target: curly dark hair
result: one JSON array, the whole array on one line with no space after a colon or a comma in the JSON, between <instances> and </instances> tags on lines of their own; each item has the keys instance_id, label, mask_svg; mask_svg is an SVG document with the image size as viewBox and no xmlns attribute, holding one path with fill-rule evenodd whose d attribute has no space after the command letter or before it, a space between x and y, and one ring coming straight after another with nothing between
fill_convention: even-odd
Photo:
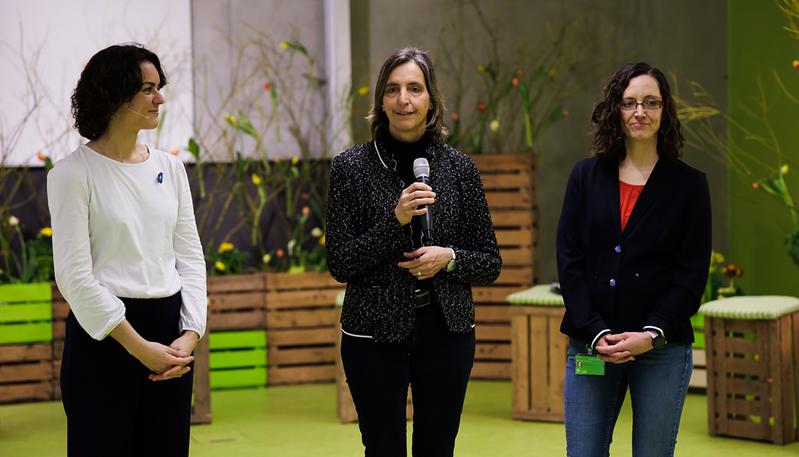
<instances>
[{"instance_id":1,"label":"curly dark hair","mask_svg":"<svg viewBox=\"0 0 799 457\"><path fill-rule=\"evenodd\" d=\"M669 85L665 76L660 70L644 62L625 64L615 73L608 84L603 88L600 101L595 105L591 118L593 138L593 152L599 158L618 163L626 157L626 152L619 105L631 79L641 75L649 75L657 81L664 104L659 129L657 133L657 151L659 156L671 159L676 159L680 157L684 139L680 130L680 123L676 113L676 105L671 93Z\"/></svg>"},{"instance_id":2,"label":"curly dark hair","mask_svg":"<svg viewBox=\"0 0 799 457\"><path fill-rule=\"evenodd\" d=\"M129 102L141 90L143 83L140 63L146 61L152 63L157 69L160 80L158 86L159 90L168 83L157 54L137 44L112 45L94 54L83 70L71 98L72 113L75 127L83 137L94 140L100 137L107 129L112 116L123 104Z\"/></svg>"},{"instance_id":3,"label":"curly dark hair","mask_svg":"<svg viewBox=\"0 0 799 457\"><path fill-rule=\"evenodd\" d=\"M414 47L407 47L395 51L383 64L377 79L373 104L367 117L373 138L382 139L388 132L388 117L382 109L383 98L390 74L397 67L411 61L415 62L424 75L426 87L430 97L430 109L427 115L426 132L431 138L434 143L442 143L446 140L447 132L443 122L445 109L443 97L438 87L434 66L427 52Z\"/></svg>"}]
</instances>

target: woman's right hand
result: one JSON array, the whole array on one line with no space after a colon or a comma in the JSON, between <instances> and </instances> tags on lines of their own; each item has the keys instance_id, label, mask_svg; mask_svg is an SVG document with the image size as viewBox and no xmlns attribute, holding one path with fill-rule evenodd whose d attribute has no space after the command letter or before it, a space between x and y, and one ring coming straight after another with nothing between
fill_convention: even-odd
<instances>
[{"instance_id":1,"label":"woman's right hand","mask_svg":"<svg viewBox=\"0 0 799 457\"><path fill-rule=\"evenodd\" d=\"M424 183L414 182L402 191L400 198L395 208L395 215L401 226L408 224L411 220L413 216L423 215L427 213L427 208L419 208L419 206L430 205L434 203L436 194L433 192L431 187Z\"/></svg>"}]
</instances>

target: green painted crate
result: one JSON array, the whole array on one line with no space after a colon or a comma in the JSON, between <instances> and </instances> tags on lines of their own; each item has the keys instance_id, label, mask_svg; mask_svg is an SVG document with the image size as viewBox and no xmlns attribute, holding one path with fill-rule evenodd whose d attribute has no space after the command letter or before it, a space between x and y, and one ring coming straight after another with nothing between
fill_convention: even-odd
<instances>
[{"instance_id":1,"label":"green painted crate","mask_svg":"<svg viewBox=\"0 0 799 457\"><path fill-rule=\"evenodd\" d=\"M209 360L211 389L237 388L242 387L265 386L267 375L266 330L255 330L251 331L238 331L210 332L209 341L210 356Z\"/></svg>"},{"instance_id":2,"label":"green painted crate","mask_svg":"<svg viewBox=\"0 0 799 457\"><path fill-rule=\"evenodd\" d=\"M50 283L33 283L29 284L10 284L0 285L0 344L14 344L52 341L52 289Z\"/></svg>"},{"instance_id":3,"label":"green painted crate","mask_svg":"<svg viewBox=\"0 0 799 457\"><path fill-rule=\"evenodd\" d=\"M691 317L691 322L694 332L694 340L693 347L696 349L704 349L705 347L704 319L704 315L698 313Z\"/></svg>"}]
</instances>

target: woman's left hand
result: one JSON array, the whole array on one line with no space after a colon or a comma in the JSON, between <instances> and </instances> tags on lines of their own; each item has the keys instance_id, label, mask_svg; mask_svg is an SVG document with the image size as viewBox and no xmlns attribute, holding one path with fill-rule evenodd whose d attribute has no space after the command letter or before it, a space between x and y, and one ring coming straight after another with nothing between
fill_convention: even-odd
<instances>
[{"instance_id":1,"label":"woman's left hand","mask_svg":"<svg viewBox=\"0 0 799 457\"><path fill-rule=\"evenodd\" d=\"M412 275L420 280L428 279L436 275L453 258L451 249L437 246L424 246L412 252L402 254L407 258L412 260L403 262L399 262L398 266L405 269Z\"/></svg>"},{"instance_id":2,"label":"woman's left hand","mask_svg":"<svg viewBox=\"0 0 799 457\"><path fill-rule=\"evenodd\" d=\"M599 354L599 358L607 363L620 364L635 360L635 356L645 353L652 349L652 336L647 332L626 332L619 334L612 334L604 335L605 341L609 344L605 346L597 344L596 350Z\"/></svg>"},{"instance_id":3,"label":"woman's left hand","mask_svg":"<svg viewBox=\"0 0 799 457\"><path fill-rule=\"evenodd\" d=\"M191 354L199 341L199 336L195 331L188 330L170 344L171 348L176 349L187 354ZM151 374L149 375L149 379L153 381L161 381L180 377L187 373L191 370L191 367L177 365L167 369L163 373Z\"/></svg>"}]
</instances>

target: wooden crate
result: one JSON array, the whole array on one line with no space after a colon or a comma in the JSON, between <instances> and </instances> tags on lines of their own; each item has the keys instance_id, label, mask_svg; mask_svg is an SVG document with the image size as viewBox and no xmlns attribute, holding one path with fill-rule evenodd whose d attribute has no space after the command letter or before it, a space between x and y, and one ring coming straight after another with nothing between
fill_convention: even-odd
<instances>
[{"instance_id":1,"label":"wooden crate","mask_svg":"<svg viewBox=\"0 0 799 457\"><path fill-rule=\"evenodd\" d=\"M194 362L193 395L191 415L191 424L210 424L212 419L210 391L209 340L207 333L198 343L194 351L195 360Z\"/></svg>"},{"instance_id":2,"label":"wooden crate","mask_svg":"<svg viewBox=\"0 0 799 457\"><path fill-rule=\"evenodd\" d=\"M53 394L53 373L52 322L51 291L48 283L35 283L31 284L14 284L0 285L0 403L50 400Z\"/></svg>"},{"instance_id":3,"label":"wooden crate","mask_svg":"<svg viewBox=\"0 0 799 457\"><path fill-rule=\"evenodd\" d=\"M0 403L28 401L43 401L50 400L53 395L53 378L52 355L53 349L51 343L39 343L35 344L6 345L0 346Z\"/></svg>"},{"instance_id":4,"label":"wooden crate","mask_svg":"<svg viewBox=\"0 0 799 457\"><path fill-rule=\"evenodd\" d=\"M207 277L208 305L208 330L213 331L266 329L266 273L246 274Z\"/></svg>"},{"instance_id":5,"label":"wooden crate","mask_svg":"<svg viewBox=\"0 0 799 457\"><path fill-rule=\"evenodd\" d=\"M568 338L560 332L560 324L565 311L564 307L514 305L512 309L512 357L513 361L512 382L513 390L512 417L516 419L562 422L564 418L563 390L565 375L565 366L568 344Z\"/></svg>"},{"instance_id":6,"label":"wooden crate","mask_svg":"<svg viewBox=\"0 0 799 457\"><path fill-rule=\"evenodd\" d=\"M336 342L338 337L337 322L336 295L345 287L330 276L328 272L309 272L305 273L267 273L266 307L266 326L269 337L267 348L268 356L268 385L276 385L315 382L333 382L336 378Z\"/></svg>"},{"instance_id":7,"label":"wooden crate","mask_svg":"<svg viewBox=\"0 0 799 457\"><path fill-rule=\"evenodd\" d=\"M267 339L265 330L211 332L208 337L208 342L210 354L209 359L210 385L212 390L220 389L265 386L267 379L267 357L266 353Z\"/></svg>"},{"instance_id":8,"label":"wooden crate","mask_svg":"<svg viewBox=\"0 0 799 457\"><path fill-rule=\"evenodd\" d=\"M477 342L472 377L476 379L511 379L511 325L510 308L505 299L510 293L531 287L536 281L538 270L537 194L535 160L532 154L493 154L472 156L480 171L503 263L502 271L496 282L490 285L473 287L473 296L476 308L476 338Z\"/></svg>"},{"instance_id":9,"label":"wooden crate","mask_svg":"<svg viewBox=\"0 0 799 457\"><path fill-rule=\"evenodd\" d=\"M52 313L53 325L52 329L53 337L53 357L52 361L53 383L52 390L54 400L61 400L60 378L63 353L64 340L66 320L69 313L69 306L58 289L56 283L51 283L52 297Z\"/></svg>"},{"instance_id":10,"label":"wooden crate","mask_svg":"<svg viewBox=\"0 0 799 457\"><path fill-rule=\"evenodd\" d=\"M799 312L780 317L776 320L746 320L705 317L705 334L707 361L708 430L711 435L724 435L772 442L778 444L786 444L797 440L797 400L799 396L799 377L796 369L799 364Z\"/></svg>"}]
</instances>

